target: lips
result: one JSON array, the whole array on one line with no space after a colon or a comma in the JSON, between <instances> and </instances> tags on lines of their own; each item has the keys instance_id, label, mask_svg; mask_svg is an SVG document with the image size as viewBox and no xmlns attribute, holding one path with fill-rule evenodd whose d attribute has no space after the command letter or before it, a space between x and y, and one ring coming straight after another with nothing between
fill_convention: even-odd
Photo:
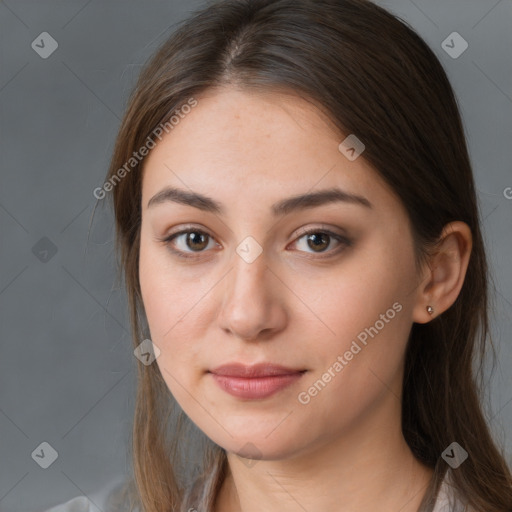
<instances>
[{"instance_id":1,"label":"lips","mask_svg":"<svg viewBox=\"0 0 512 512\"><path fill-rule=\"evenodd\" d=\"M209 372L221 376L248 378L263 377L298 374L305 371L304 369L294 369L270 363L260 363L252 365L245 365L241 363L230 363L219 366Z\"/></svg>"},{"instance_id":2,"label":"lips","mask_svg":"<svg viewBox=\"0 0 512 512\"><path fill-rule=\"evenodd\" d=\"M298 381L307 370L295 369L269 363L261 363L249 366L239 363L230 363L218 367L208 372L213 378L216 383L222 390L235 397L241 399L264 399L269 397Z\"/></svg>"}]
</instances>

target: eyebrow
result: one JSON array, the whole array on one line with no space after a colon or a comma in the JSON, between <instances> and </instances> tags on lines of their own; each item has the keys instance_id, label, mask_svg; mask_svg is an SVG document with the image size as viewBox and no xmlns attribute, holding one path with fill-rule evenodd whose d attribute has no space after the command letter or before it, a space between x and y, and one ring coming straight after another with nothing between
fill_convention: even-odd
<instances>
[{"instance_id":1,"label":"eyebrow","mask_svg":"<svg viewBox=\"0 0 512 512\"><path fill-rule=\"evenodd\" d=\"M344 191L338 188L330 188L309 193L293 196L278 202L271 206L271 210L274 216L284 216L294 211L312 208L331 203L340 202L363 206L370 209L373 207L372 203L364 197ZM196 192L193 192L171 187L166 187L152 197L148 202L147 208L168 202L174 202L194 207L203 211L221 215L225 215L225 210L221 203L209 197Z\"/></svg>"}]
</instances>

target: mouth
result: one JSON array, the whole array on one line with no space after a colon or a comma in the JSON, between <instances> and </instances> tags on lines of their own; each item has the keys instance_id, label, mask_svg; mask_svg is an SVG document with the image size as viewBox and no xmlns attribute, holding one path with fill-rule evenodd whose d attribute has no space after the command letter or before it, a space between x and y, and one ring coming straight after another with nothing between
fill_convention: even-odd
<instances>
[{"instance_id":1,"label":"mouth","mask_svg":"<svg viewBox=\"0 0 512 512\"><path fill-rule=\"evenodd\" d=\"M220 388L224 391L235 397L245 399L263 399L271 396L298 381L307 370L303 369L296 369L269 363L261 363L253 365L246 365L239 363L229 363L218 367L208 372Z\"/></svg>"},{"instance_id":2,"label":"mouth","mask_svg":"<svg viewBox=\"0 0 512 512\"><path fill-rule=\"evenodd\" d=\"M216 375L233 377L248 378L253 378L277 376L290 375L308 371L304 369L296 369L266 362L250 365L235 362L222 365L208 372Z\"/></svg>"}]
</instances>

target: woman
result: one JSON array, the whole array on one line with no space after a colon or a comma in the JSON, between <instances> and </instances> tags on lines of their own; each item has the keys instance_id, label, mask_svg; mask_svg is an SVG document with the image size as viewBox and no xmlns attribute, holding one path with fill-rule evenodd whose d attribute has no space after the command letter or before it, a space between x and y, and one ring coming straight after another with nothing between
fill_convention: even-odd
<instances>
[{"instance_id":1,"label":"woman","mask_svg":"<svg viewBox=\"0 0 512 512\"><path fill-rule=\"evenodd\" d=\"M212 5L188 20L162 47L143 71L123 119L106 183L99 193L111 192L122 264L129 296L139 383L133 431L134 480L129 501L138 511L265 512L300 510L435 512L459 510L497 512L512 510L512 477L502 452L493 441L479 402L479 364L488 340L488 273L471 167L456 99L442 66L423 40L407 24L366 0L227 0ZM191 464L187 426L200 441L201 465Z\"/></svg>"}]
</instances>

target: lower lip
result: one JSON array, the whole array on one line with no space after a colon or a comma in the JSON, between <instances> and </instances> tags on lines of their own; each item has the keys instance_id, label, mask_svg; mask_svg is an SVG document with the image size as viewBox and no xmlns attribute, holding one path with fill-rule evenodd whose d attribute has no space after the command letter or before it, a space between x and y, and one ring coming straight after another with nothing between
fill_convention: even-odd
<instances>
[{"instance_id":1,"label":"lower lip","mask_svg":"<svg viewBox=\"0 0 512 512\"><path fill-rule=\"evenodd\" d=\"M283 389L300 379L304 372L284 375L259 377L250 378L236 377L211 374L214 379L221 389L234 396L239 398L252 399L259 399L266 398Z\"/></svg>"}]
</instances>

